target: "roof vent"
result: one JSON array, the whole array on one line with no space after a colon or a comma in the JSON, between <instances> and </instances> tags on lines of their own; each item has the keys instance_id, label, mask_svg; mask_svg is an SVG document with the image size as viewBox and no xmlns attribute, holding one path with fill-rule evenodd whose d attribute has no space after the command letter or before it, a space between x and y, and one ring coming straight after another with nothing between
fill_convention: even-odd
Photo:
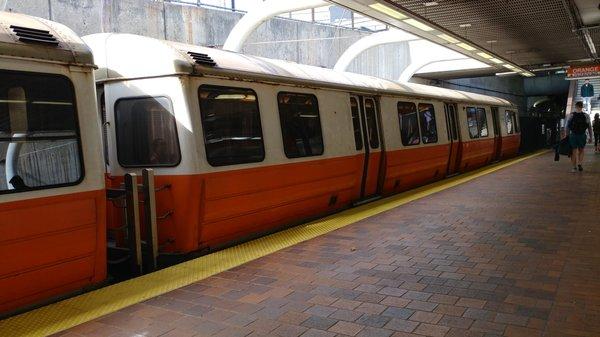
<instances>
[{"instance_id":1,"label":"roof vent","mask_svg":"<svg viewBox=\"0 0 600 337\"><path fill-rule=\"evenodd\" d=\"M19 38L19 41L27 43L37 43L58 46L58 40L48 31L12 25L10 27L13 31Z\"/></svg>"},{"instance_id":2,"label":"roof vent","mask_svg":"<svg viewBox=\"0 0 600 337\"><path fill-rule=\"evenodd\" d=\"M194 60L196 64L199 64L213 67L217 65L215 61L210 57L206 54L203 53L189 52L188 53Z\"/></svg>"}]
</instances>

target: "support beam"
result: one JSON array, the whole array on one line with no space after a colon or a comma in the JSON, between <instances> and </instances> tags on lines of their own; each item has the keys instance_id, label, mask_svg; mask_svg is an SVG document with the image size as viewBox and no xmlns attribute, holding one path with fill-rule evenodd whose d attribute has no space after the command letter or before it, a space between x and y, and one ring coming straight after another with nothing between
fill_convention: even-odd
<instances>
[{"instance_id":1,"label":"support beam","mask_svg":"<svg viewBox=\"0 0 600 337\"><path fill-rule=\"evenodd\" d=\"M331 3L321 0L305 0L301 1L295 0L266 0L262 3L246 13L234 27L229 34L223 46L224 50L239 52L246 40L253 31L263 23L274 16L284 13L313 8L329 5Z\"/></svg>"},{"instance_id":2,"label":"support beam","mask_svg":"<svg viewBox=\"0 0 600 337\"><path fill-rule=\"evenodd\" d=\"M394 30L383 31L366 36L357 41L345 50L336 63L333 70L342 71L346 71L351 62L363 52L373 47L381 45L401 42L418 40L418 37L409 33L400 30L392 29Z\"/></svg>"},{"instance_id":3,"label":"support beam","mask_svg":"<svg viewBox=\"0 0 600 337\"><path fill-rule=\"evenodd\" d=\"M440 61L463 59L467 59L467 57L455 51L425 40L409 41L409 46L411 61L409 65L403 70L398 80L401 82L408 82L414 74L426 65Z\"/></svg>"}]
</instances>

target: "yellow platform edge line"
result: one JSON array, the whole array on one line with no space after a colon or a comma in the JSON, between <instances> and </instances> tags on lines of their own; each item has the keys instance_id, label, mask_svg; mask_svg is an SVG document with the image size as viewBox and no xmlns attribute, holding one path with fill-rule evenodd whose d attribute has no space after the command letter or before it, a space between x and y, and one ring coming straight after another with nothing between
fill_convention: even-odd
<instances>
[{"instance_id":1,"label":"yellow platform edge line","mask_svg":"<svg viewBox=\"0 0 600 337\"><path fill-rule=\"evenodd\" d=\"M73 327L165 293L180 288L280 250L327 233L410 202L459 185L547 152L543 150L495 164L470 172L437 182L354 208L348 209L330 216L260 238L145 275L96 290L0 321L0 336L46 336L66 330Z\"/></svg>"}]
</instances>

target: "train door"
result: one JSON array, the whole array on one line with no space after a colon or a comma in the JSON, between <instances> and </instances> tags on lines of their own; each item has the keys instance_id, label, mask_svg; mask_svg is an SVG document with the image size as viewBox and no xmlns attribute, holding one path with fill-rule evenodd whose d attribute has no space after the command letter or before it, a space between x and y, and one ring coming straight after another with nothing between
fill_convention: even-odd
<instances>
[{"instance_id":1,"label":"train door","mask_svg":"<svg viewBox=\"0 0 600 337\"><path fill-rule=\"evenodd\" d=\"M492 118L494 131L494 150L493 161L497 161L500 160L501 154L502 139L500 129L499 116L499 112L497 107L491 107Z\"/></svg>"},{"instance_id":2,"label":"train door","mask_svg":"<svg viewBox=\"0 0 600 337\"><path fill-rule=\"evenodd\" d=\"M363 140L365 155L361 193L361 199L370 199L376 196L379 192L379 184L382 155L380 137L380 131L379 127L377 105L375 99L371 97L355 96L351 96L350 100L352 109L353 119L358 114L360 118L361 130Z\"/></svg>"},{"instance_id":3,"label":"train door","mask_svg":"<svg viewBox=\"0 0 600 337\"><path fill-rule=\"evenodd\" d=\"M456 104L452 103L445 103L445 112L446 122L450 144L449 156L447 170L447 176L452 175L457 173L459 168L460 160L460 135L458 123L458 118L457 113Z\"/></svg>"}]
</instances>

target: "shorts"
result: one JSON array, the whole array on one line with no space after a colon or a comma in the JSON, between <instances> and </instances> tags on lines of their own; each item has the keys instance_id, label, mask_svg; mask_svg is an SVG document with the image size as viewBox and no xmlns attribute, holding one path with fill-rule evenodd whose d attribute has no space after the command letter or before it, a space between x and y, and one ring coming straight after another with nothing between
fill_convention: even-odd
<instances>
[{"instance_id":1,"label":"shorts","mask_svg":"<svg viewBox=\"0 0 600 337\"><path fill-rule=\"evenodd\" d=\"M572 149L576 148L581 149L585 148L586 144L587 138L586 134L577 134L571 133L569 136L569 143Z\"/></svg>"}]
</instances>

